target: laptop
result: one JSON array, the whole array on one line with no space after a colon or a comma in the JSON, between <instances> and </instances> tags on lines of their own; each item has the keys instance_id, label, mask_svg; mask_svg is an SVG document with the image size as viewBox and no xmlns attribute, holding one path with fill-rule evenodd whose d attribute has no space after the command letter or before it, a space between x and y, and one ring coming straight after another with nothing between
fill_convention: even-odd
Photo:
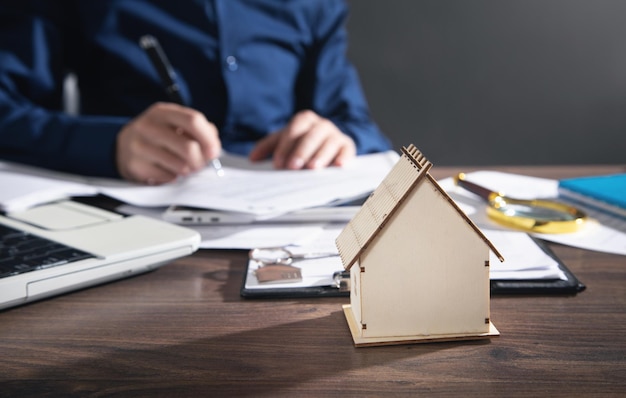
<instances>
[{"instance_id":1,"label":"laptop","mask_svg":"<svg viewBox=\"0 0 626 398\"><path fill-rule=\"evenodd\" d=\"M172 223L191 226L196 225L234 224L275 223L315 223L340 222L347 223L353 218L369 195L370 194L331 203L325 206L301 209L269 218L260 217L250 214L241 213L199 208L187 206L173 205L169 207L163 212L162 217L164 220Z\"/></svg>"},{"instance_id":2,"label":"laptop","mask_svg":"<svg viewBox=\"0 0 626 398\"><path fill-rule=\"evenodd\" d=\"M193 230L141 215L126 216L84 203L70 200L62 200L21 211L0 215L0 310L99 284L151 271L177 258L191 254L199 248L200 235Z\"/></svg>"}]
</instances>

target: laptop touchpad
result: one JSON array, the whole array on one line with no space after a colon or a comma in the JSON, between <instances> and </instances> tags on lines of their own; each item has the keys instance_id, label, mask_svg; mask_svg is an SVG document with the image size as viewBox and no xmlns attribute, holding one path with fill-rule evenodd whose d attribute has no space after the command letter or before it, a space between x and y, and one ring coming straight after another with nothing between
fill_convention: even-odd
<instances>
[{"instance_id":1,"label":"laptop touchpad","mask_svg":"<svg viewBox=\"0 0 626 398\"><path fill-rule=\"evenodd\" d=\"M110 221L122 218L124 216L94 207L81 204L77 202L67 201L63 201L44 205L18 212L11 213L6 216L44 229L53 230L62 230L78 228Z\"/></svg>"}]
</instances>

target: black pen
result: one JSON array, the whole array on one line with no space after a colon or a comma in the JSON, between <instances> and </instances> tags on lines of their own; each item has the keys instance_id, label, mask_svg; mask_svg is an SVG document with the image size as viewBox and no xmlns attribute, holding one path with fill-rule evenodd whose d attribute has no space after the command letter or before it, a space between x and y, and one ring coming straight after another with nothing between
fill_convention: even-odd
<instances>
[{"instance_id":1,"label":"black pen","mask_svg":"<svg viewBox=\"0 0 626 398\"><path fill-rule=\"evenodd\" d=\"M171 101L180 105L185 105L184 101L180 93L180 88L178 84L176 75L168 59L158 41L156 38L150 35L145 35L140 38L140 45L146 52L152 64L155 68L161 80L165 85L165 90L168 96Z\"/></svg>"},{"instance_id":2,"label":"black pen","mask_svg":"<svg viewBox=\"0 0 626 398\"><path fill-rule=\"evenodd\" d=\"M184 106L186 105L180 93L180 87L177 82L176 74L160 44L156 38L150 35L145 35L140 38L139 43L141 47L147 54L151 62L155 68L161 80L165 86L165 90L170 100L175 103ZM215 170L217 175L221 177L224 173L220 160L216 158L211 161L212 166Z\"/></svg>"}]
</instances>

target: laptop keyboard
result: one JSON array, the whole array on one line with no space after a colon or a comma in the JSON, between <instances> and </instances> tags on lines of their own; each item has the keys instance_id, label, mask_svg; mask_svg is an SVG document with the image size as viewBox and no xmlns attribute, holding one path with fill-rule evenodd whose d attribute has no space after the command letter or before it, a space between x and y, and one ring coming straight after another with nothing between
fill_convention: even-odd
<instances>
[{"instance_id":1,"label":"laptop keyboard","mask_svg":"<svg viewBox=\"0 0 626 398\"><path fill-rule=\"evenodd\" d=\"M95 257L90 254L63 244L3 225L0 225L0 278L15 275L39 269L52 267L88 258Z\"/></svg>"}]
</instances>

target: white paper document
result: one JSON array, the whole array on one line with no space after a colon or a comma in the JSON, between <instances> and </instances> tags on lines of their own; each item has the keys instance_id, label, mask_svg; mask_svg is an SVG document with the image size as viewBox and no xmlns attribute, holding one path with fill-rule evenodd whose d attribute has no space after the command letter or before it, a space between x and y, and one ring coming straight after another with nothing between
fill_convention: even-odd
<instances>
[{"instance_id":1,"label":"white paper document","mask_svg":"<svg viewBox=\"0 0 626 398\"><path fill-rule=\"evenodd\" d=\"M271 161L251 162L244 157L226 154L221 158L224 172L223 176L218 176L210 166L200 172L172 183L156 186L149 186L111 179L88 178L51 172L9 163L0 163L0 182L3 187L0 197L0 208L5 210L16 209L22 210L28 207L75 195L90 195L102 193L131 205L147 207L162 207L174 204L255 215L260 219L272 217L297 210L347 201L367 195L377 187L400 157L396 152L389 152L358 156L343 167L331 167L315 170L274 170Z\"/></svg>"},{"instance_id":2,"label":"white paper document","mask_svg":"<svg viewBox=\"0 0 626 398\"><path fill-rule=\"evenodd\" d=\"M101 192L124 202L138 206L165 206L173 204L251 214L267 218L293 211L357 198L368 194L376 188L395 164L399 157L397 153L391 151L383 153L359 156L342 167L332 167L315 170L273 170L270 162L252 163L245 161L241 157L225 156L221 158L224 174L220 178L211 167L174 183L154 187L150 186L100 187Z\"/></svg>"},{"instance_id":3,"label":"white paper document","mask_svg":"<svg viewBox=\"0 0 626 398\"><path fill-rule=\"evenodd\" d=\"M567 278L561 270L557 261L545 253L526 233L520 232L482 229L482 231L504 257L505 261L501 262L492 252L490 256L490 280L536 280L557 279L566 280Z\"/></svg>"}]
</instances>

